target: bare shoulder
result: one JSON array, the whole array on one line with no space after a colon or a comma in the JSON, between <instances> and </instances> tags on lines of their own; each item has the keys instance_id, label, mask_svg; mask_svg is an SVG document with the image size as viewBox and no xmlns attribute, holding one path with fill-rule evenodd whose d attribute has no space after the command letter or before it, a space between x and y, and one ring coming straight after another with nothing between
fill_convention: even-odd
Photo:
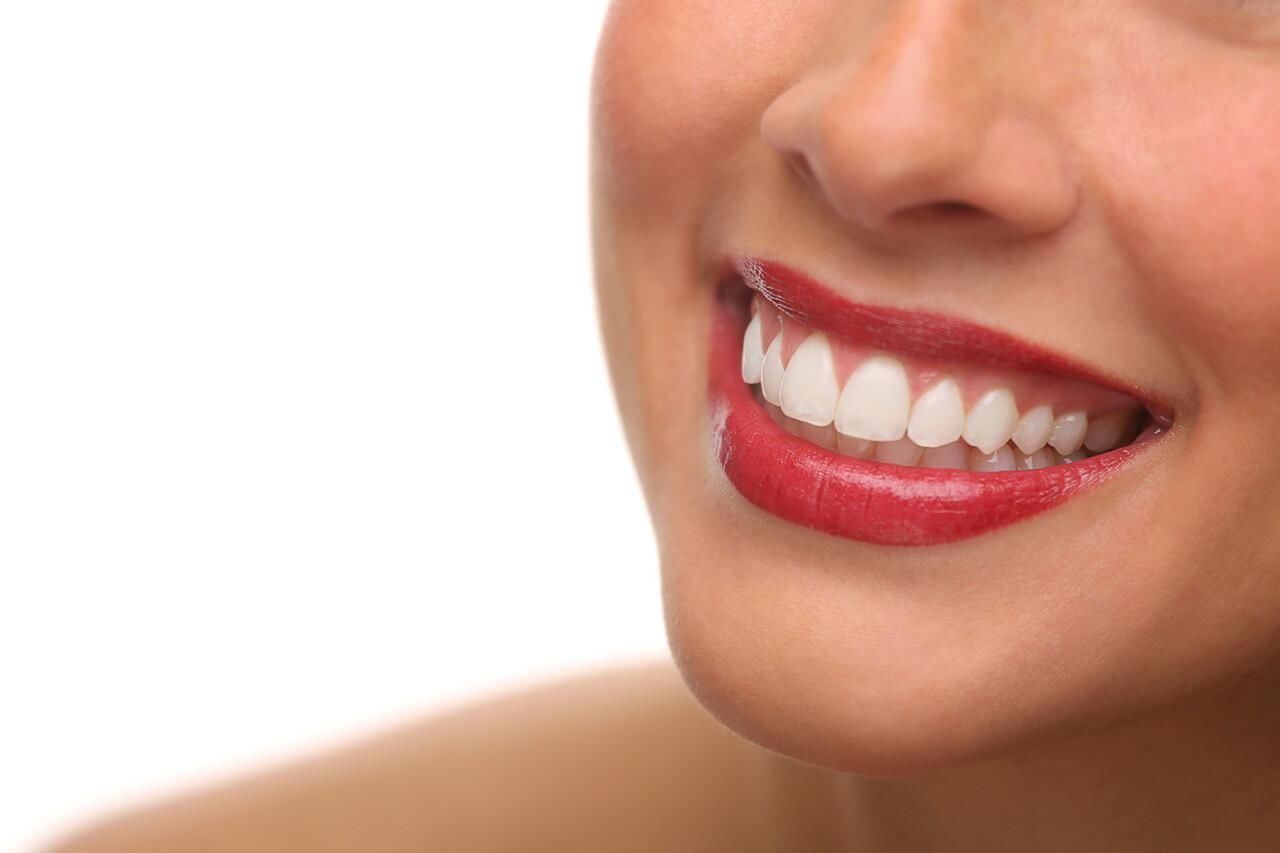
<instances>
[{"instance_id":1,"label":"bare shoulder","mask_svg":"<svg viewBox=\"0 0 1280 853\"><path fill-rule=\"evenodd\" d=\"M516 850L538 851L690 849L748 851L774 849L788 800L808 800L795 784L802 772L738 738L709 717L689 696L672 665L664 664L613 671L558 683L462 709L307 762L108 821L58 846L55 853L151 853L155 851L370 851L447 850L463 853Z\"/></svg>"}]
</instances>

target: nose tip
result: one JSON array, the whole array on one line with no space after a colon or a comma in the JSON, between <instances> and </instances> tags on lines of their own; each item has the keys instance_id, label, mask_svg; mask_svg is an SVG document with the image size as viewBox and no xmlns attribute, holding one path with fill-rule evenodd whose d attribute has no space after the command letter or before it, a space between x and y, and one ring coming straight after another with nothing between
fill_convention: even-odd
<instances>
[{"instance_id":1,"label":"nose tip","mask_svg":"<svg viewBox=\"0 0 1280 853\"><path fill-rule=\"evenodd\" d=\"M772 102L762 116L761 131L765 141L795 169L839 216L861 229L887 235L960 230L1008 237L1044 234L1069 220L1077 204L1077 189L1066 150L1053 133L1019 108L1017 100L1009 97L1009 82L991 72L991 64L963 60L971 51L958 48L958 41L974 35L934 25L929 32L919 32L909 25L890 32L859 61L801 79Z\"/></svg>"}]
</instances>

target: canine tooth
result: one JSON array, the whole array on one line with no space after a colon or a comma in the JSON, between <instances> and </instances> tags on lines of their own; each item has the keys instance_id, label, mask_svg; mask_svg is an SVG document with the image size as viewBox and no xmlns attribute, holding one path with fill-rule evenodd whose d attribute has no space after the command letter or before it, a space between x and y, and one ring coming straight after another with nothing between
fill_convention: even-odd
<instances>
[{"instance_id":1,"label":"canine tooth","mask_svg":"<svg viewBox=\"0 0 1280 853\"><path fill-rule=\"evenodd\" d=\"M835 414L835 424L838 431L846 436L880 442L896 441L906 434L910 405L910 390L905 368L897 359L884 355L867 358L850 376L838 401Z\"/></svg>"},{"instance_id":2,"label":"canine tooth","mask_svg":"<svg viewBox=\"0 0 1280 853\"><path fill-rule=\"evenodd\" d=\"M927 449L922 456L921 466L927 468L968 470L968 457L970 449L965 443L957 441L940 447Z\"/></svg>"},{"instance_id":3,"label":"canine tooth","mask_svg":"<svg viewBox=\"0 0 1280 853\"><path fill-rule=\"evenodd\" d=\"M1052 466L1057 463L1057 459L1053 451L1046 447L1040 449L1029 455L1021 454L1016 454L1015 458L1017 470L1035 470Z\"/></svg>"},{"instance_id":4,"label":"canine tooth","mask_svg":"<svg viewBox=\"0 0 1280 853\"><path fill-rule=\"evenodd\" d=\"M761 382L761 373L765 355L763 345L760 315L758 311L752 318L747 328L744 336L742 356L742 377L744 382L748 384L755 384Z\"/></svg>"},{"instance_id":5,"label":"canine tooth","mask_svg":"<svg viewBox=\"0 0 1280 853\"><path fill-rule=\"evenodd\" d=\"M837 431L836 436L837 449L841 454L864 460L869 459L873 456L876 446L875 442L845 435Z\"/></svg>"},{"instance_id":6,"label":"canine tooth","mask_svg":"<svg viewBox=\"0 0 1280 853\"><path fill-rule=\"evenodd\" d=\"M998 448L992 454L985 454L976 448L970 450L969 466L970 470L976 472L1003 472L1016 470L1015 452L1006 444Z\"/></svg>"},{"instance_id":7,"label":"canine tooth","mask_svg":"<svg viewBox=\"0 0 1280 853\"><path fill-rule=\"evenodd\" d=\"M989 392L980 398L969 412L964 422L963 437L966 442L986 454L991 454L1009 441L1019 423L1019 417L1012 392L1001 387Z\"/></svg>"},{"instance_id":8,"label":"canine tooth","mask_svg":"<svg viewBox=\"0 0 1280 853\"><path fill-rule=\"evenodd\" d=\"M875 449L875 461L908 466L914 466L919 462L925 449L905 438L894 441L878 443Z\"/></svg>"},{"instance_id":9,"label":"canine tooth","mask_svg":"<svg viewBox=\"0 0 1280 853\"><path fill-rule=\"evenodd\" d=\"M780 393L783 411L792 418L820 428L831 424L840 390L836 376L832 350L826 335L815 331L803 341L793 355L785 370Z\"/></svg>"},{"instance_id":10,"label":"canine tooth","mask_svg":"<svg viewBox=\"0 0 1280 853\"><path fill-rule=\"evenodd\" d=\"M1075 452L1083 445L1088 425L1087 413L1080 411L1075 411L1060 416L1055 420L1049 440L1049 444L1060 454L1065 456Z\"/></svg>"},{"instance_id":11,"label":"canine tooth","mask_svg":"<svg viewBox=\"0 0 1280 853\"><path fill-rule=\"evenodd\" d=\"M928 448L949 444L959 439L963 430L965 418L963 403L959 389L954 380L948 378L937 383L918 398L912 408L907 430L908 437L918 445Z\"/></svg>"},{"instance_id":12,"label":"canine tooth","mask_svg":"<svg viewBox=\"0 0 1280 853\"><path fill-rule=\"evenodd\" d=\"M781 399L780 393L784 372L784 368L781 357L783 335L780 331L774 338L767 350L762 367L761 390L766 400L776 405L780 405Z\"/></svg>"},{"instance_id":13,"label":"canine tooth","mask_svg":"<svg viewBox=\"0 0 1280 853\"><path fill-rule=\"evenodd\" d=\"M1092 452L1099 453L1113 449L1123 443L1131 431L1134 420L1134 413L1126 411L1116 411L1090 420L1084 439L1084 446Z\"/></svg>"},{"instance_id":14,"label":"canine tooth","mask_svg":"<svg viewBox=\"0 0 1280 853\"><path fill-rule=\"evenodd\" d=\"M1035 407L1023 414L1012 436L1012 440L1023 454L1031 454L1042 448L1048 443L1054 424L1054 419L1051 407L1043 404Z\"/></svg>"}]
</instances>

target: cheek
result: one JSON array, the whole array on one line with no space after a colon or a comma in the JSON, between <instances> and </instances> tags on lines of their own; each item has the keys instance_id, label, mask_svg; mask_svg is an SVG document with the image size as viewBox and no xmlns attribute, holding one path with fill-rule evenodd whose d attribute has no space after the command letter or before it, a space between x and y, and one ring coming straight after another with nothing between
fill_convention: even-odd
<instances>
[{"instance_id":1,"label":"cheek","mask_svg":"<svg viewBox=\"0 0 1280 853\"><path fill-rule=\"evenodd\" d=\"M595 180L614 200L649 209L679 209L687 206L690 192L711 185L717 164L724 163L737 147L758 142L758 124L766 106L788 85L787 66L803 65L806 36L820 20L819 11L829 1L801 0L783 5L770 0L619 0L612 5L597 49L592 100Z\"/></svg>"},{"instance_id":2,"label":"cheek","mask_svg":"<svg viewBox=\"0 0 1280 853\"><path fill-rule=\"evenodd\" d=\"M1280 411L1280 348L1276 342L1280 313L1280 68L1265 68L1245 74L1211 76L1205 85L1165 86L1159 102L1149 104L1143 128L1130 123L1126 136L1143 147L1115 164L1116 181L1124 184L1124 236L1145 289L1152 295L1153 313L1165 322L1208 398L1234 406L1260 406L1273 413Z\"/></svg>"},{"instance_id":3,"label":"cheek","mask_svg":"<svg viewBox=\"0 0 1280 853\"><path fill-rule=\"evenodd\" d=\"M592 197L598 301L616 389L641 477L659 510L669 477L691 463L687 457L702 426L704 382L670 382L706 360L702 332L708 326L705 271L695 265L696 246L707 205L735 154L747 146L760 145L759 122L767 105L788 85L784 64L803 62L804 20L813 20L827 0L778 4L773 0L614 0L597 46L592 93Z\"/></svg>"},{"instance_id":4,"label":"cheek","mask_svg":"<svg viewBox=\"0 0 1280 853\"><path fill-rule=\"evenodd\" d=\"M599 42L595 71L592 106L597 178L611 193L641 197L687 173L692 165L706 158L728 116L711 113L708 57L711 47L698 48L691 27L706 20L708 2L656 0L641 2L625 0L613 4Z\"/></svg>"},{"instance_id":5,"label":"cheek","mask_svg":"<svg viewBox=\"0 0 1280 853\"><path fill-rule=\"evenodd\" d=\"M1160 241L1171 248L1167 264L1181 288L1169 306L1201 341L1200 352L1215 354L1220 365L1234 371L1247 365L1250 376L1280 379L1280 350L1274 337L1280 325L1280 230L1280 111L1273 105L1258 126L1181 140L1182 173L1170 180L1161 198L1166 209ZM1243 379L1239 373L1222 378Z\"/></svg>"},{"instance_id":6,"label":"cheek","mask_svg":"<svg viewBox=\"0 0 1280 853\"><path fill-rule=\"evenodd\" d=\"M1106 114L1110 127L1098 125L1096 137L1110 132L1108 154L1101 160L1114 217L1110 227L1132 265L1136 291L1195 382L1197 397L1188 421L1192 426L1181 449L1179 480L1170 483L1162 499L1165 514L1193 534L1169 539L1182 544L1148 572L1152 588L1166 590L1168 613L1195 614L1203 629L1183 626L1182 637L1199 639L1202 657L1218 665L1263 642L1274 655L1280 592L1275 573L1257 568L1280 565L1280 541L1272 521L1280 510L1280 455L1276 455L1275 425L1280 415L1280 80L1280 65L1245 64L1218 56L1216 64L1205 60L1187 63L1189 77L1167 76L1130 89L1127 106ZM1159 70L1159 59L1152 55L1148 67Z\"/></svg>"}]
</instances>

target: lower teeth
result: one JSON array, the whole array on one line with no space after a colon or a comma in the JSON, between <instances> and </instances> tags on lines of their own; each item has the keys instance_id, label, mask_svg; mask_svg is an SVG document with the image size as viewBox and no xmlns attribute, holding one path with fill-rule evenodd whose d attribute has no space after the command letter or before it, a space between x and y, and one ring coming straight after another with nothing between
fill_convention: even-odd
<instances>
[{"instance_id":1,"label":"lower teeth","mask_svg":"<svg viewBox=\"0 0 1280 853\"><path fill-rule=\"evenodd\" d=\"M1022 452L1011 442L991 454L984 454L961 441L940 448L922 448L905 438L891 442L874 442L847 437L837 432L833 426L816 427L786 416L778 406L763 399L756 387L756 396L774 422L787 432L832 452L853 458L914 467L993 472L1037 469L1080 461L1098 455L1083 448L1065 457L1048 445L1029 455Z\"/></svg>"}]
</instances>

